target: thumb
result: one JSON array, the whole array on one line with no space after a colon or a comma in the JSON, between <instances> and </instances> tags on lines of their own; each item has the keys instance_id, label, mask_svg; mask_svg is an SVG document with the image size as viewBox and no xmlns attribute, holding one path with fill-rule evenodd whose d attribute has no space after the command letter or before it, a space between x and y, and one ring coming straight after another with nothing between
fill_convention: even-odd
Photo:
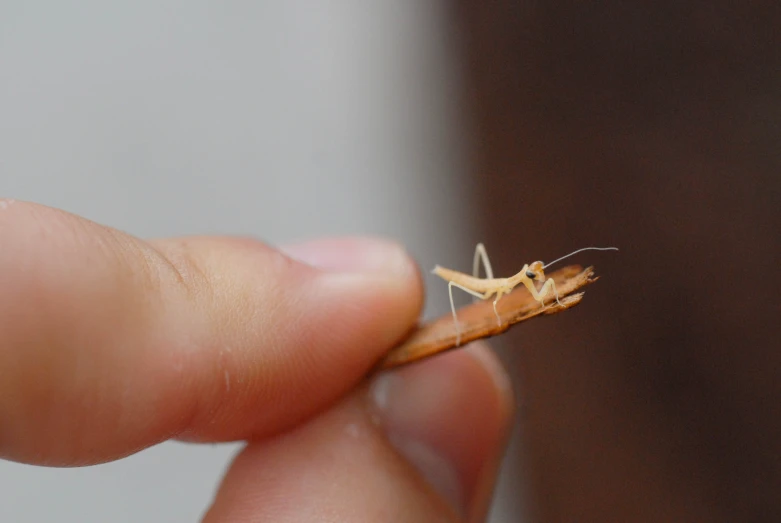
<instances>
[{"instance_id":1,"label":"thumb","mask_svg":"<svg viewBox=\"0 0 781 523\"><path fill-rule=\"evenodd\" d=\"M387 522L422 521L483 521L490 505L492 491L511 420L512 397L507 376L486 346L478 344L382 375L331 410L291 432L260 442L251 442L233 463L207 516L206 522L293 521Z\"/></svg>"},{"instance_id":2,"label":"thumb","mask_svg":"<svg viewBox=\"0 0 781 523\"><path fill-rule=\"evenodd\" d=\"M379 240L333 239L289 247L287 254L250 239L199 237L148 242L55 209L19 202L0 209L0 458L45 465L85 465L115 459L173 437L196 441L223 441L263 437L284 431L329 406L359 383L375 362L413 325L423 297L415 265L400 247Z\"/></svg>"}]
</instances>

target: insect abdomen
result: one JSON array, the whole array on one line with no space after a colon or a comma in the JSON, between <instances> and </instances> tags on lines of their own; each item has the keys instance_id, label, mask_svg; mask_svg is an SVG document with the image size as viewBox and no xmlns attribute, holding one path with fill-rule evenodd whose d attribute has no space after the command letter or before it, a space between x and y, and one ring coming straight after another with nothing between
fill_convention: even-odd
<instances>
[{"instance_id":1,"label":"insect abdomen","mask_svg":"<svg viewBox=\"0 0 781 523\"><path fill-rule=\"evenodd\" d=\"M495 286L494 280L488 280L474 277L464 273L450 269L449 269L436 265L432 272L448 282L452 281L463 286L471 289L477 292L485 292L490 288Z\"/></svg>"}]
</instances>

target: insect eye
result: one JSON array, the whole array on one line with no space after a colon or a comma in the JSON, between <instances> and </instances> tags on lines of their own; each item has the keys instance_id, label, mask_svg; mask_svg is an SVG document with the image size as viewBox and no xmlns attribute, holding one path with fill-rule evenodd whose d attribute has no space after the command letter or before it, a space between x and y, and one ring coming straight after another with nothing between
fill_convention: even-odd
<instances>
[{"instance_id":1,"label":"insect eye","mask_svg":"<svg viewBox=\"0 0 781 523\"><path fill-rule=\"evenodd\" d=\"M525 273L528 278L532 279L532 280L536 278L536 274L534 272L529 270L530 271L526 271L526 273Z\"/></svg>"}]
</instances>

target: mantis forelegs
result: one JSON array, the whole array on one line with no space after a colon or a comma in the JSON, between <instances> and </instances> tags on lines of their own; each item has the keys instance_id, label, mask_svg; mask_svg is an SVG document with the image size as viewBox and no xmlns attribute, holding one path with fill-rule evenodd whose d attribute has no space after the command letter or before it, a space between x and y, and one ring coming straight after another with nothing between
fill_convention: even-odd
<instances>
[{"instance_id":1,"label":"mantis forelegs","mask_svg":"<svg viewBox=\"0 0 781 523\"><path fill-rule=\"evenodd\" d=\"M556 301L560 307L562 305L559 300L559 296L553 279L549 278L544 283L539 292L536 289L532 280L526 279L522 281L531 294L534 299L539 302L541 306L544 306L544 298L550 293L551 289L556 297Z\"/></svg>"}]
</instances>

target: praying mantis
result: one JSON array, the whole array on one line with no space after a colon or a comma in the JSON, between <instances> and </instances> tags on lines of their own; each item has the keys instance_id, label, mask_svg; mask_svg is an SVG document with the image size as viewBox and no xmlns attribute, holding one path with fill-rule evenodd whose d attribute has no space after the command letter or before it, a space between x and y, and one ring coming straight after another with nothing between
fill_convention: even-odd
<instances>
[{"instance_id":1,"label":"praying mantis","mask_svg":"<svg viewBox=\"0 0 781 523\"><path fill-rule=\"evenodd\" d=\"M539 261L524 265L518 273L508 278L494 278L492 270L485 247L482 243L478 243L476 247L473 262L473 272L471 276L467 274L437 265L431 272L447 281L451 308L456 328L456 346L460 346L461 333L452 294L453 287L459 288L477 298L486 300L494 296L493 307L499 326L501 326L501 318L497 310L497 304L502 296L510 293L518 284L523 284L528 290L534 299L539 302L541 307L544 307L544 299L551 291L555 295L557 304L561 305L553 278L545 279L544 269L570 256L586 250L619 250L615 247L587 247L574 251L547 264ZM485 269L486 278L479 278L479 264L481 260ZM535 281L544 282L539 292L535 285Z\"/></svg>"}]
</instances>

